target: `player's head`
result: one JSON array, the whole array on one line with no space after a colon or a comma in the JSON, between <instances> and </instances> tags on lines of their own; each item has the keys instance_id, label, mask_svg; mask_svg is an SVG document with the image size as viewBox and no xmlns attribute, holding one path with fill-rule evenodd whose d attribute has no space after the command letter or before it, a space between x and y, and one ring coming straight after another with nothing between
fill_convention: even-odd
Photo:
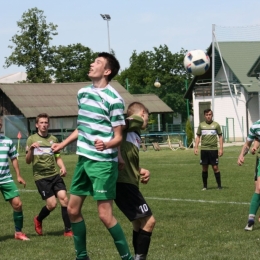
<instances>
[{"instance_id":1,"label":"player's head","mask_svg":"<svg viewBox=\"0 0 260 260\"><path fill-rule=\"evenodd\" d=\"M138 115L143 118L144 122L142 128L143 129L145 129L148 123L149 116L149 112L148 108L143 105L142 103L138 102L131 102L133 103L129 104L127 111L127 117L134 115Z\"/></svg>"},{"instance_id":2,"label":"player's head","mask_svg":"<svg viewBox=\"0 0 260 260\"><path fill-rule=\"evenodd\" d=\"M43 113L39 114L36 118L36 125L38 123L40 118L44 118L47 119L48 123L49 121L49 117L47 113Z\"/></svg>"},{"instance_id":3,"label":"player's head","mask_svg":"<svg viewBox=\"0 0 260 260\"><path fill-rule=\"evenodd\" d=\"M108 82L110 81L117 75L120 68L120 66L119 62L115 57L115 56L109 53L105 52L102 52L98 54L99 59L100 58L104 58L106 62L105 65L105 69L110 70L110 72L107 76Z\"/></svg>"},{"instance_id":4,"label":"player's head","mask_svg":"<svg viewBox=\"0 0 260 260\"><path fill-rule=\"evenodd\" d=\"M204 115L206 122L212 122L213 115L213 111L210 109L205 109L204 111Z\"/></svg>"}]
</instances>

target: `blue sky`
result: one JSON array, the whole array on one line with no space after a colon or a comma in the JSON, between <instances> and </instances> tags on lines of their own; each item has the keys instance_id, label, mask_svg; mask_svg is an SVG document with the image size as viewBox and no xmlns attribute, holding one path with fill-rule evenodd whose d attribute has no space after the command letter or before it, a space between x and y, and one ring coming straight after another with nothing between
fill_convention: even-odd
<instances>
[{"instance_id":1,"label":"blue sky","mask_svg":"<svg viewBox=\"0 0 260 260\"><path fill-rule=\"evenodd\" d=\"M12 36L16 34L19 29L16 24L21 18L22 14L29 9L36 7L43 11L48 23L52 22L58 26L57 33L50 45L66 45L80 43L96 52L101 51L108 51L107 22L102 19L100 14L110 14L112 20L109 22L110 42L110 46L115 52L117 57L121 64L122 69L129 67L129 59L134 49L139 53L143 51L152 51L154 47L166 44L172 53L178 52L183 48L188 50L197 49L201 49L205 50L210 44L212 39L212 24L219 26L229 27L259 25L260 23L260 0L229 0L209 1L201 0L191 1L163 0L97 0L93 1L85 0L64 1L56 0L47 0L43 1L35 0L24 0L22 1L1 1L0 32L0 77L13 73L26 70L22 67L12 66L7 69L3 68L5 58L11 54L11 49L8 48Z\"/></svg>"}]
</instances>

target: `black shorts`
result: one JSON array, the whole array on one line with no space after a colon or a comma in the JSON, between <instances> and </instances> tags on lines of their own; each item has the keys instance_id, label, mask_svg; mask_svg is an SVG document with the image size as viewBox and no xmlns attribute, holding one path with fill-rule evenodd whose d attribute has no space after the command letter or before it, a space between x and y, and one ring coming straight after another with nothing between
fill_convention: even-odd
<instances>
[{"instance_id":1,"label":"black shorts","mask_svg":"<svg viewBox=\"0 0 260 260\"><path fill-rule=\"evenodd\" d=\"M56 198L57 191L64 190L66 191L66 187L64 182L61 176L60 175L56 175L54 176L53 176L45 178L35 181L35 183L41 196L43 200L45 200L53 196L54 194Z\"/></svg>"},{"instance_id":2,"label":"black shorts","mask_svg":"<svg viewBox=\"0 0 260 260\"><path fill-rule=\"evenodd\" d=\"M201 150L201 157L200 164L203 165L218 165L219 162L218 157L218 150Z\"/></svg>"},{"instance_id":3,"label":"black shorts","mask_svg":"<svg viewBox=\"0 0 260 260\"><path fill-rule=\"evenodd\" d=\"M150 216L152 215L152 211L139 190L138 187L132 184L124 183L117 183L116 190L116 197L115 202L118 207L123 213L131 222L134 220Z\"/></svg>"}]
</instances>

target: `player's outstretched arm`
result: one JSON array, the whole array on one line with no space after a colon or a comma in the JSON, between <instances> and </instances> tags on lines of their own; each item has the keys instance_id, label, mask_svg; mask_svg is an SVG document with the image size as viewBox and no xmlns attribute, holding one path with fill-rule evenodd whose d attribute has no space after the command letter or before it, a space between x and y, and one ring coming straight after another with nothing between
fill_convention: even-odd
<instances>
[{"instance_id":1,"label":"player's outstretched arm","mask_svg":"<svg viewBox=\"0 0 260 260\"><path fill-rule=\"evenodd\" d=\"M252 142L253 141L249 141L247 140L243 146L241 150L241 152L238 158L238 161L237 162L239 166L243 166L242 165L244 162L244 158L245 156L248 152L251 146Z\"/></svg>"},{"instance_id":2,"label":"player's outstretched arm","mask_svg":"<svg viewBox=\"0 0 260 260\"><path fill-rule=\"evenodd\" d=\"M139 168L139 172L141 176L141 183L146 184L147 184L150 178L150 171L146 169L142 168Z\"/></svg>"},{"instance_id":3,"label":"player's outstretched arm","mask_svg":"<svg viewBox=\"0 0 260 260\"><path fill-rule=\"evenodd\" d=\"M257 139L255 139L253 145L253 147L251 149L251 153L254 155L258 149L260 145L260 141Z\"/></svg>"},{"instance_id":4,"label":"player's outstretched arm","mask_svg":"<svg viewBox=\"0 0 260 260\"><path fill-rule=\"evenodd\" d=\"M51 149L54 151L52 152L57 152L61 150L69 144L77 140L78 136L78 131L76 128L72 133L71 135L70 135L64 140L60 143L54 143L51 147Z\"/></svg>"}]
</instances>

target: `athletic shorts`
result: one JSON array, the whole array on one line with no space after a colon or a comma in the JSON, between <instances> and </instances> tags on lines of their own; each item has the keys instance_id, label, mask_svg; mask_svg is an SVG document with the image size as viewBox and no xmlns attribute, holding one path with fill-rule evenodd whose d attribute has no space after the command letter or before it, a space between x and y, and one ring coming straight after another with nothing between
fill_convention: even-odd
<instances>
[{"instance_id":1,"label":"athletic shorts","mask_svg":"<svg viewBox=\"0 0 260 260\"><path fill-rule=\"evenodd\" d=\"M53 194L56 198L57 192L61 190L65 190L66 192L66 186L62 178L58 173L57 175L45 178L35 181L35 183L41 196L43 200L45 200L53 196Z\"/></svg>"},{"instance_id":2,"label":"athletic shorts","mask_svg":"<svg viewBox=\"0 0 260 260\"><path fill-rule=\"evenodd\" d=\"M137 219L147 217L152 215L152 212L148 204L147 204L138 187L132 184L124 183L117 183L116 197L115 202L118 207L123 213L131 222Z\"/></svg>"},{"instance_id":3,"label":"athletic shorts","mask_svg":"<svg viewBox=\"0 0 260 260\"><path fill-rule=\"evenodd\" d=\"M218 150L201 150L201 157L200 164L203 165L218 165L219 161L218 160Z\"/></svg>"},{"instance_id":4,"label":"athletic shorts","mask_svg":"<svg viewBox=\"0 0 260 260\"><path fill-rule=\"evenodd\" d=\"M5 200L6 201L7 201L16 197L20 196L19 191L18 193L18 189L15 183L13 181L11 182L0 184L0 189L2 193Z\"/></svg>"},{"instance_id":5,"label":"athletic shorts","mask_svg":"<svg viewBox=\"0 0 260 260\"><path fill-rule=\"evenodd\" d=\"M254 180L257 181L257 178L260 177L260 160L257 155L256 159L255 172Z\"/></svg>"},{"instance_id":6,"label":"athletic shorts","mask_svg":"<svg viewBox=\"0 0 260 260\"><path fill-rule=\"evenodd\" d=\"M79 156L72 180L70 191L71 194L79 196L92 196L96 200L111 200L115 199L116 195L116 183L118 176L118 163L113 161L95 161L83 156Z\"/></svg>"}]
</instances>

